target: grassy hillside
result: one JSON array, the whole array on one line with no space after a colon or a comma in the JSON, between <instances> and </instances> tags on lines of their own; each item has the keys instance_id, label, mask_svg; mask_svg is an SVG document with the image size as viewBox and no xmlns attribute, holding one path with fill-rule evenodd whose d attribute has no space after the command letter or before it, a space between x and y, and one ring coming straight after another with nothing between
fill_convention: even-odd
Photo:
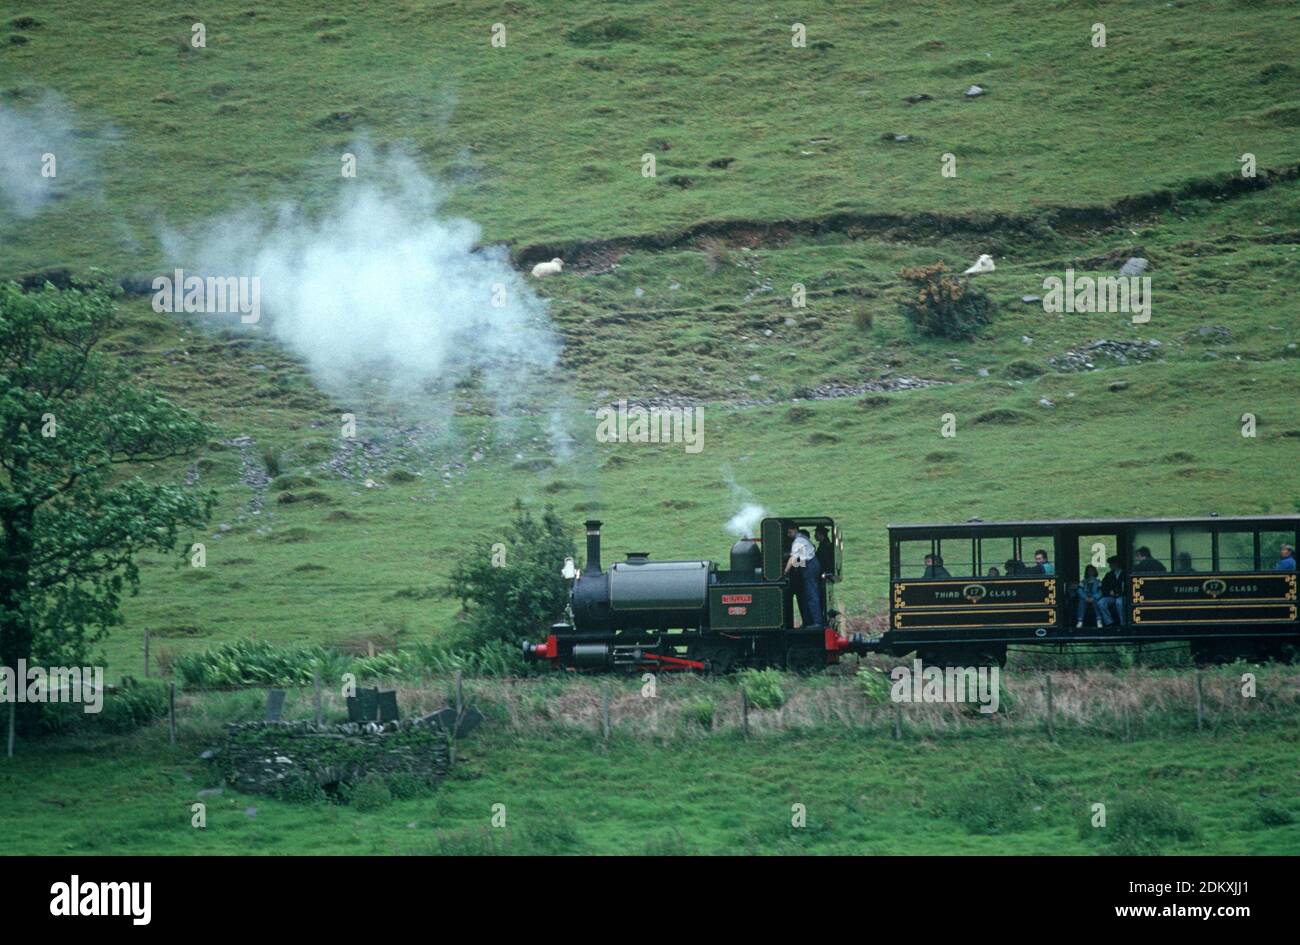
<instances>
[{"instance_id":1,"label":"grassy hillside","mask_svg":"<svg viewBox=\"0 0 1300 945\"><path fill-rule=\"evenodd\" d=\"M485 239L568 245L569 271L541 285L561 347L559 369L533 406L558 413L566 436L555 442L540 418L503 418L473 389L437 405L331 398L259 325L239 333L152 311L144 298L125 300L126 326L110 345L146 380L203 414L222 433L190 468L150 471L216 488L220 502L204 571L147 559L144 588L106 648L113 674L138 670L143 629L171 653L235 637L398 643L447 629L456 606L432 592L446 581L448 535L496 539L513 498L552 503L574 524L599 514L614 552L633 545L660 556L725 554L724 521L751 498L770 509L833 514L847 530L844 602L852 613L878 608L884 593L882 525L911 519L1296 511L1300 493L1276 475L1295 457L1297 324L1288 299L1300 273L1300 182L1285 174L1234 189L1237 155L1251 149L1264 169L1296 165L1292 71L1285 52L1300 15L1284 4L1103 5L1095 15L1005 3L970 17L940 5L879 13L808 10L809 48L793 49L775 9L722 14L704 5L670 19L634 3L551 10L518 2L505 11L370 4L333 16L301 9L213 8L206 50L185 47L189 14L103 13L66 2L8 22L3 62L6 100L22 110L50 87L84 126L77 156L97 170L91 183L71 173L35 219L1 222L10 272L48 264L145 273L158 264L158 225L183 226L250 202L326 200L340 186L335 155L359 137L414 147L424 166L451 183L451 207L485 226ZM996 254L998 270L977 280L999 307L995 323L971 343L919 338L898 314L899 268L941 260L958 270L983 251ZM1152 321L1136 326L1126 314L1048 314L1020 297L1041 295L1044 276L1111 272L1131 254L1151 260ZM592 406L624 398L704 405L704 449L596 443ZM1086 348L1101 339L1131 344L1124 362ZM793 458L817 473L811 497L789 474ZM357 413L360 443L339 440L339 414ZM639 157L648 148L659 157L659 177L641 178ZM941 152L959 155L957 178L939 175ZM1094 20L1108 22L1107 48L1089 45ZM506 22L507 48L490 47L489 26ZM1257 439L1239 435L1244 412L1260 418ZM940 437L942 414L957 416L957 437ZM267 450L286 476L267 485ZM914 135L915 142L881 142L882 129ZM795 282L807 288L807 308L790 306ZM975 81L989 93L968 101L961 92ZM1093 369L1072 370L1079 350Z\"/></svg>"},{"instance_id":2,"label":"grassy hillside","mask_svg":"<svg viewBox=\"0 0 1300 945\"><path fill-rule=\"evenodd\" d=\"M1300 283L1300 9L1287 2L1057 3L782 5L624 2L358 2L324 13L316 3L227 2L152 10L53 0L0 14L0 105L62 126L53 198L23 217L0 197L0 279L62 268L132 277L172 266L162 238L248 207L328 208L346 189L340 155L401 148L445 188L445 210L482 226L481 242L507 244L518 268L561 254L565 273L536 284L559 345L558 367L513 415L472 382L440 395L396 398L326 387L264 324L233 331L202 317L154 313L146 296L122 298L123 325L107 345L142 380L202 415L217 432L199 457L138 471L216 491L204 569L154 555L142 559L142 589L102 648L110 678L139 673L148 629L156 673L179 654L240 638L387 650L449 635L459 606L443 595L453 545L502 540L513 500L554 505L578 538L583 518L603 518L607 553L723 559L732 540L723 524L747 501L779 513L834 515L846 534L841 607L857 618L884 607L889 521L1299 512L1296 285ZM1024 732L891 743L880 734L797 732L746 742L725 732L658 743L617 739L606 754L586 734L483 730L464 779L376 814L308 808L225 795L204 834L186 826L200 768L189 760L217 728L186 732L174 754L156 726L125 740L52 739L0 770L0 802L2 829L22 851L153 852L1097 852L1077 824L1088 799L1154 785L1201 826L1169 852L1295 852L1297 828L1259 813L1260 798L1295 795L1293 727L1262 726L1198 742L1185 730L1150 731L1134 743L1073 733L1054 746ZM900 314L901 268L941 261L957 272L988 252L998 268L973 280L997 306L994 322L968 342L920 338ZM1132 255L1148 259L1155 302L1145 325L1124 314L1048 314L1037 300L1047 276L1112 274ZM705 447L597 443L595 407L621 399L702 407ZM1018 762L1037 776L1011 831L975 834L941 800L975 796L988 778L1020 779ZM479 831L498 799L522 813L508 836ZM808 797L810 830L789 830L789 804ZM257 712L248 692L204 713ZM340 437L341 414L357 415L357 439ZM206 25L207 48L188 45L196 21ZM1244 153L1257 159L1259 177L1240 176ZM791 46L792 23L807 27L807 46ZM1241 435L1245 413L1258 418L1258 436ZM491 46L494 23L505 24L506 47ZM941 174L943 154L956 156L957 177ZM1105 48L1090 44L1096 22L1107 27ZM943 415L956 416L957 436L941 436Z\"/></svg>"},{"instance_id":3,"label":"grassy hillside","mask_svg":"<svg viewBox=\"0 0 1300 945\"><path fill-rule=\"evenodd\" d=\"M467 3L361 2L329 13L310 3L215 2L200 9L106 8L79 0L57 0L13 11L0 26L0 95L24 105L50 87L78 112L82 158L68 166L67 194L38 228L4 226L7 263L20 268L67 262L116 268L155 261L157 230L249 200L319 201L340 185L339 156L361 134L378 143L406 142L453 187L452 208L484 225L486 238L519 244L674 231L700 220L798 220L839 211L1023 211L1052 206L1089 206L1238 170L1239 155L1249 150L1264 168L1293 164L1300 103L1293 52L1300 33L1300 12L1287 2L1102 2L1081 10L1069 3L1005 2L970 8L946 3L853 6L820 2L793 11L769 2L734 8L703 2L675 3L669 16L655 3ZM944 152L958 157L957 178L939 175ZM206 26L206 49L189 46L193 23ZM645 152L657 157L657 177L640 176ZM794 22L806 26L807 46L791 46ZM506 47L491 46L493 23L506 26ZM1108 28L1105 48L1091 45L1096 21ZM974 83L988 92L968 101L963 92ZM911 135L908 143L881 140L886 134Z\"/></svg>"}]
</instances>

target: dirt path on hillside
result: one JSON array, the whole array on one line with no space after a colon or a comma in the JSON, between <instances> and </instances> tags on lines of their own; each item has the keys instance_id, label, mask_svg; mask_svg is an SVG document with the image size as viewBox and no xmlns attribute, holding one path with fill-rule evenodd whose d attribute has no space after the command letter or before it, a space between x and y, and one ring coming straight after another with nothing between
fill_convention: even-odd
<instances>
[{"instance_id":1,"label":"dirt path on hillside","mask_svg":"<svg viewBox=\"0 0 1300 945\"><path fill-rule=\"evenodd\" d=\"M1078 206L1058 205L1021 213L837 213L801 219L704 221L682 230L658 234L642 234L583 241L544 242L511 248L511 258L519 269L556 257L564 259L567 271L604 271L625 252L660 251L692 247L704 240L716 240L729 247L781 246L797 237L841 234L851 238L912 242L968 236L1047 240L1059 234L1078 234L1126 226L1189 199L1232 199L1262 191L1276 185L1300 179L1300 163L1264 170L1252 178L1230 175L1194 180L1181 185L1117 199L1107 204Z\"/></svg>"}]
</instances>

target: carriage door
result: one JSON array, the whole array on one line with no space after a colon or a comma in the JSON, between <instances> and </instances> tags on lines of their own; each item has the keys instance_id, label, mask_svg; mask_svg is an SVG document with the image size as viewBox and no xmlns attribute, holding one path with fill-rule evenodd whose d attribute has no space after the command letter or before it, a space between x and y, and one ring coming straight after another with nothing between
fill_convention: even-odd
<instances>
[{"instance_id":1,"label":"carriage door","mask_svg":"<svg viewBox=\"0 0 1300 945\"><path fill-rule=\"evenodd\" d=\"M1075 552L1074 561L1066 568L1066 562L1062 561L1061 586L1063 601L1069 621L1069 626L1073 626L1077 615L1077 590L1088 565L1096 566L1098 579L1104 578L1109 567L1106 560L1113 555L1122 555L1119 535L1115 532L1104 532L1098 533L1080 532L1073 543L1068 543ZM1090 610L1085 613L1085 626L1092 627L1097 615Z\"/></svg>"}]
</instances>

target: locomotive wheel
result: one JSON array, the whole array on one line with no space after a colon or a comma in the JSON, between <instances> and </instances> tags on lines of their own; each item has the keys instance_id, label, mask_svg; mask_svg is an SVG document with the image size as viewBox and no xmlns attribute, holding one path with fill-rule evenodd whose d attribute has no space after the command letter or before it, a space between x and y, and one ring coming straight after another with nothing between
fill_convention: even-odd
<instances>
[{"instance_id":1,"label":"locomotive wheel","mask_svg":"<svg viewBox=\"0 0 1300 945\"><path fill-rule=\"evenodd\" d=\"M709 674L724 674L732 672L736 666L737 655L734 647L719 643L694 644L688 648L688 657L705 663Z\"/></svg>"},{"instance_id":2,"label":"locomotive wheel","mask_svg":"<svg viewBox=\"0 0 1300 945\"><path fill-rule=\"evenodd\" d=\"M785 660L786 668L794 672L805 673L819 672L827 668L826 651L820 648L808 646L806 647L792 647L787 650Z\"/></svg>"}]
</instances>

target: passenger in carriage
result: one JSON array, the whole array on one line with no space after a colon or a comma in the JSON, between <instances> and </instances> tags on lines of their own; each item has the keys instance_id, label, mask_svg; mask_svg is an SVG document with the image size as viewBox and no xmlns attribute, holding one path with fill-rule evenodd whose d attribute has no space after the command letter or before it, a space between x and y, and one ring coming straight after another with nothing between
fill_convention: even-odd
<instances>
[{"instance_id":1,"label":"passenger in carriage","mask_svg":"<svg viewBox=\"0 0 1300 945\"><path fill-rule=\"evenodd\" d=\"M1177 554L1175 559L1174 568L1174 572L1190 573L1196 571L1193 562L1191 554L1184 551Z\"/></svg>"},{"instance_id":2,"label":"passenger in carriage","mask_svg":"<svg viewBox=\"0 0 1300 945\"><path fill-rule=\"evenodd\" d=\"M1048 559L1048 553L1042 549L1034 551L1034 557L1035 563L1024 568L1024 573L1050 575L1054 574L1054 568L1052 564Z\"/></svg>"},{"instance_id":3,"label":"passenger in carriage","mask_svg":"<svg viewBox=\"0 0 1300 945\"><path fill-rule=\"evenodd\" d=\"M923 579L946 579L952 577L943 564L942 556L936 555L926 555L924 559L925 565L925 569L923 573Z\"/></svg>"},{"instance_id":4,"label":"passenger in carriage","mask_svg":"<svg viewBox=\"0 0 1300 945\"><path fill-rule=\"evenodd\" d=\"M1288 543L1283 543L1280 548L1280 558L1273 570L1278 571L1287 571L1294 572L1297 570L1297 566L1294 547Z\"/></svg>"},{"instance_id":5,"label":"passenger in carriage","mask_svg":"<svg viewBox=\"0 0 1300 945\"><path fill-rule=\"evenodd\" d=\"M1143 546L1136 550L1136 561L1133 567L1133 573L1164 573L1168 571L1160 561L1152 557L1149 547Z\"/></svg>"},{"instance_id":6,"label":"passenger in carriage","mask_svg":"<svg viewBox=\"0 0 1300 945\"><path fill-rule=\"evenodd\" d=\"M1103 624L1101 603L1102 593L1102 586L1098 576L1097 568L1089 563L1085 569L1083 580L1079 584L1077 590L1078 601L1076 615L1076 629L1082 628L1088 607L1091 605L1096 627L1101 628Z\"/></svg>"},{"instance_id":7,"label":"passenger in carriage","mask_svg":"<svg viewBox=\"0 0 1300 945\"><path fill-rule=\"evenodd\" d=\"M1117 555L1112 555L1107 560L1110 568L1101 582L1101 593L1099 610L1105 626L1124 625L1124 597L1125 587L1124 576L1121 566L1121 558Z\"/></svg>"},{"instance_id":8,"label":"passenger in carriage","mask_svg":"<svg viewBox=\"0 0 1300 945\"><path fill-rule=\"evenodd\" d=\"M1018 576L1024 573L1024 565L1017 559L1012 558L1007 560L1004 564L1005 572L1007 576L1012 577Z\"/></svg>"},{"instance_id":9,"label":"passenger in carriage","mask_svg":"<svg viewBox=\"0 0 1300 945\"><path fill-rule=\"evenodd\" d=\"M997 566L989 566L986 576L992 578L1001 577L1001 572Z\"/></svg>"}]
</instances>

